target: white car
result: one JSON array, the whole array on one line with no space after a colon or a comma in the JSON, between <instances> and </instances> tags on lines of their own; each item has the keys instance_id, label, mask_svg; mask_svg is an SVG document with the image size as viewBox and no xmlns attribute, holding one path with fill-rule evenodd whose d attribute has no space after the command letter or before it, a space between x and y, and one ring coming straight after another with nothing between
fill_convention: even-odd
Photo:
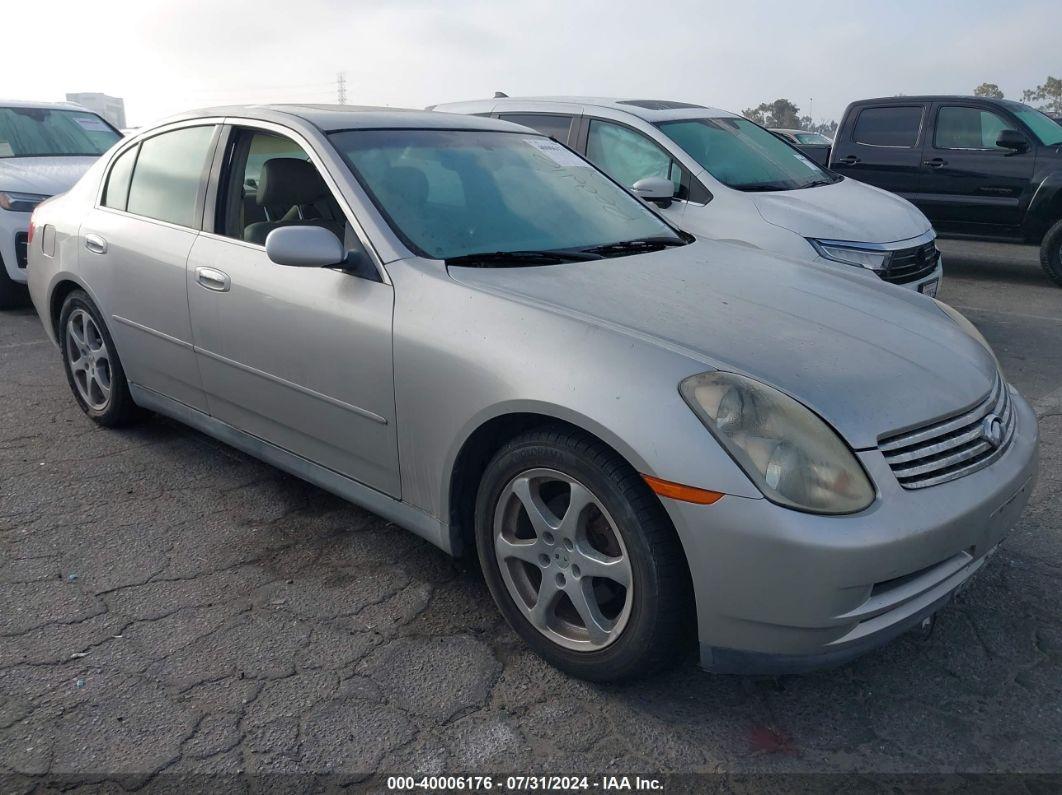
<instances>
[{"instance_id":1,"label":"white car","mask_svg":"<svg viewBox=\"0 0 1062 795\"><path fill-rule=\"evenodd\" d=\"M121 138L121 134L97 114L73 103L44 103L0 100L0 309L26 302L27 237L31 211L43 200L68 190L102 154Z\"/></svg>"},{"instance_id":2,"label":"white car","mask_svg":"<svg viewBox=\"0 0 1062 795\"><path fill-rule=\"evenodd\" d=\"M501 98L435 105L432 110L495 117L531 127L572 148L647 201L655 202L669 220L697 235L736 243L799 258L864 269L887 281L934 297L942 279L941 259L931 224L922 212L901 197L825 170L789 144L749 120L722 110L674 101L571 97Z\"/></svg>"}]
</instances>

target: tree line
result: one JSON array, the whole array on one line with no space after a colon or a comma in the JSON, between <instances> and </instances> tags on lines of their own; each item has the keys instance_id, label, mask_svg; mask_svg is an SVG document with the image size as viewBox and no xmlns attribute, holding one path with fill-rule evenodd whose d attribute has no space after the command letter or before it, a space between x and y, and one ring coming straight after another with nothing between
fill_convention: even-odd
<instances>
[{"instance_id":1,"label":"tree line","mask_svg":"<svg viewBox=\"0 0 1062 795\"><path fill-rule=\"evenodd\" d=\"M821 120L817 122L809 115L801 115L800 108L789 99L782 98L769 102L765 102L756 107L743 109L742 116L767 128L796 129L818 132L831 137L835 134L838 124L836 120ZM1049 75L1043 84L1022 92L1021 101L1050 115L1062 116L1062 79ZM1004 93L997 84L985 82L976 87L973 92L974 96L1004 99Z\"/></svg>"}]
</instances>

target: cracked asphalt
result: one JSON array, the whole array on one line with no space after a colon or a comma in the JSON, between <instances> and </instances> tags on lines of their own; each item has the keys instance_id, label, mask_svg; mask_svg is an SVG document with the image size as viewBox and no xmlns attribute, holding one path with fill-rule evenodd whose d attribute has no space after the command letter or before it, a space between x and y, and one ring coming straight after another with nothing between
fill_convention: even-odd
<instances>
[{"instance_id":1,"label":"cracked asphalt","mask_svg":"<svg viewBox=\"0 0 1062 795\"><path fill-rule=\"evenodd\" d=\"M909 635L841 669L797 677L749 678L704 675L691 657L657 678L624 686L596 686L567 678L532 655L501 620L478 573L383 520L168 420L154 418L121 433L98 429L78 410L36 316L29 310L0 313L0 790L21 790L61 777L134 786L179 773L337 773L356 783L374 774L455 772L626 773L1062 771L1062 290L1048 285L1030 248L945 241L945 299L964 310L994 345L1006 373L1037 409L1042 435L1042 478L1021 523L965 593L943 611L930 639Z\"/></svg>"}]
</instances>

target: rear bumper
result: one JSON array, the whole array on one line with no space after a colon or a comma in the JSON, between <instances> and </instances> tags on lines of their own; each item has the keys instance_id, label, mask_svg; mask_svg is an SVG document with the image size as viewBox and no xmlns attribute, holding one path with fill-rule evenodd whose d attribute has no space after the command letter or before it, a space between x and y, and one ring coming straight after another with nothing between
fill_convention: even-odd
<instances>
[{"instance_id":1,"label":"rear bumper","mask_svg":"<svg viewBox=\"0 0 1062 795\"><path fill-rule=\"evenodd\" d=\"M974 575L1020 517L1036 481L1038 440L1035 416L1025 401L1015 394L1016 425L1014 438L1006 452L990 466L954 481L919 490L902 489L878 450L858 454L878 490L878 498L868 510L849 516L815 516L781 508L768 501L729 496L708 507L666 501L689 560L697 603L698 629L702 665L712 671L746 674L796 672L841 664L902 634L942 607Z\"/></svg>"}]
</instances>

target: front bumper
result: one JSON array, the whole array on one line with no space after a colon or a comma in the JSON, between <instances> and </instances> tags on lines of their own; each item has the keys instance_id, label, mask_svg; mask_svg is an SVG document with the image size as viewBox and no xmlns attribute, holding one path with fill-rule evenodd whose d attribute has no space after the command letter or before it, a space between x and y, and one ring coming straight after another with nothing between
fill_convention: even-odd
<instances>
[{"instance_id":1,"label":"front bumper","mask_svg":"<svg viewBox=\"0 0 1062 795\"><path fill-rule=\"evenodd\" d=\"M696 600L702 665L712 671L746 674L796 672L840 664L892 639L940 608L980 567L1022 514L1036 480L1038 436L1035 415L1022 397L1015 395L1016 426L1013 438L1005 454L988 467L951 482L919 490L903 490L878 450L858 453L880 496L868 510L848 516L816 516L783 508L765 500L728 496L708 507L666 500L684 547L691 570Z\"/></svg>"}]
</instances>

